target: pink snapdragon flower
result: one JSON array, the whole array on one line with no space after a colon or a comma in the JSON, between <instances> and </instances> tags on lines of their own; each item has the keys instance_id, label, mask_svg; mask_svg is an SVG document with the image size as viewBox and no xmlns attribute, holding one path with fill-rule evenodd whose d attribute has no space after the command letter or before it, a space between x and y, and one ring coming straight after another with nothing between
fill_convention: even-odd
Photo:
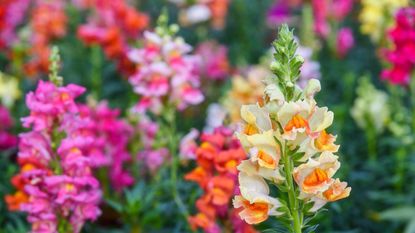
<instances>
[{"instance_id":1,"label":"pink snapdragon flower","mask_svg":"<svg viewBox=\"0 0 415 233\"><path fill-rule=\"evenodd\" d=\"M384 51L385 58L390 64L390 68L383 70L382 74L382 78L388 80L393 84L406 85L410 82L411 75L414 71L415 65L415 7L407 7L398 11L395 18L396 24L389 32L389 36L393 44L393 49Z\"/></svg>"},{"instance_id":2,"label":"pink snapdragon flower","mask_svg":"<svg viewBox=\"0 0 415 233\"><path fill-rule=\"evenodd\" d=\"M226 47L217 43L212 41L208 41L200 44L196 49L195 53L201 57L202 59L200 70L201 70L203 76L213 80L223 80L227 78L230 74L230 66L228 56L228 51Z\"/></svg>"},{"instance_id":3,"label":"pink snapdragon flower","mask_svg":"<svg viewBox=\"0 0 415 233\"><path fill-rule=\"evenodd\" d=\"M185 160L190 160L188 159L194 160L196 157L196 151L198 147L196 140L199 136L199 131L196 129L192 128L190 132L183 137L180 142L180 154L181 158Z\"/></svg>"},{"instance_id":4,"label":"pink snapdragon flower","mask_svg":"<svg viewBox=\"0 0 415 233\"><path fill-rule=\"evenodd\" d=\"M142 97L137 106L137 111L142 112L148 110L159 115L162 106L166 104L170 104L174 106L179 110L183 110L190 105L196 105L200 103L205 99L199 88L200 82L199 71L200 57L188 54L191 50L190 46L184 42L182 38L174 37L166 35L162 36L156 33L146 31L144 34L144 44L143 48L130 50L129 57L137 66L137 71L128 78L136 93Z\"/></svg>"},{"instance_id":5,"label":"pink snapdragon flower","mask_svg":"<svg viewBox=\"0 0 415 233\"><path fill-rule=\"evenodd\" d=\"M84 93L85 88L71 84L65 87L56 87L53 83L40 80L37 89L33 92L28 93L26 97L26 102L30 111L30 115L22 119L23 126L27 128L33 126L34 131L39 131L47 129L51 131L55 120L61 120L65 113L76 113L78 110L77 104L72 100Z\"/></svg>"},{"instance_id":6,"label":"pink snapdragon flower","mask_svg":"<svg viewBox=\"0 0 415 233\"><path fill-rule=\"evenodd\" d=\"M101 166L109 166L109 176L112 187L119 191L126 187L130 186L134 183L134 179L130 172L126 170L125 165L130 162L131 162L132 158L128 150L128 145L133 133L133 128L129 123L123 120L119 119L120 113L120 109L111 109L106 102L101 102L94 106L81 105L80 109L81 115L92 121L91 127L84 130L84 134L89 130L95 141L93 142L98 147L92 148L91 153L96 152L98 159L102 161Z\"/></svg>"},{"instance_id":7,"label":"pink snapdragon flower","mask_svg":"<svg viewBox=\"0 0 415 233\"><path fill-rule=\"evenodd\" d=\"M99 203L101 199L101 194L99 182L93 175L92 168L97 165L95 160L97 156L92 153L93 149L90 147L95 147L93 135L87 130L94 122L86 116L80 116L79 108L74 100L86 90L82 87L71 84L60 88L50 82L39 81L37 89L27 95L26 101L30 111L30 116L23 119L24 127L32 127L32 131L20 135L18 159L20 167L20 173L12 180L18 190L15 195L6 197L6 201L15 208L28 213L28 220L32 225L32 233L57 232L63 222L70 228L65 230L76 233L80 232L86 220L95 220L100 214Z\"/></svg>"}]
</instances>

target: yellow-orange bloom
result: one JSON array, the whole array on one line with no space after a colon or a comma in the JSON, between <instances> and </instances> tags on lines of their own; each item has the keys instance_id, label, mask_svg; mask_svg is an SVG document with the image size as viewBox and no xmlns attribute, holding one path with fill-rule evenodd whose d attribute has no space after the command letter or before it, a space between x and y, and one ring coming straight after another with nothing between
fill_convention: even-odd
<instances>
[{"instance_id":1,"label":"yellow-orange bloom","mask_svg":"<svg viewBox=\"0 0 415 233\"><path fill-rule=\"evenodd\" d=\"M324 191L328 189L332 182L332 177L337 170L340 166L336 156L329 152L323 152L317 160L310 158L306 164L302 164L294 169L293 175L295 180L299 186L301 191L306 194L316 194L320 192Z\"/></svg>"},{"instance_id":2,"label":"yellow-orange bloom","mask_svg":"<svg viewBox=\"0 0 415 233\"><path fill-rule=\"evenodd\" d=\"M276 199L269 196L269 188L267 184L262 177L254 175L250 175L242 171L239 175L239 180L241 195L236 195L233 203L235 208L242 208L239 214L241 218L250 224L257 224L264 221L271 215L277 216L283 214L279 212L278 213L277 208L281 207L281 203Z\"/></svg>"},{"instance_id":3,"label":"yellow-orange bloom","mask_svg":"<svg viewBox=\"0 0 415 233\"><path fill-rule=\"evenodd\" d=\"M348 187L346 182L342 182L338 179L335 179L329 187L328 189L311 198L311 201L315 202L314 203L314 205L310 211L314 212L321 208L323 206L328 202L333 202L347 197L350 195L351 189L352 188Z\"/></svg>"}]
</instances>

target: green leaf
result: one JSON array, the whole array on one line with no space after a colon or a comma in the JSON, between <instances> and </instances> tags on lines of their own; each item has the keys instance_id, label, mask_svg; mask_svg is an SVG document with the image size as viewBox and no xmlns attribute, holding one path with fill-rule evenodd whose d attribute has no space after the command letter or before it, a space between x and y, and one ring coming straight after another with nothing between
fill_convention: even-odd
<instances>
[{"instance_id":1,"label":"green leaf","mask_svg":"<svg viewBox=\"0 0 415 233\"><path fill-rule=\"evenodd\" d=\"M404 221L408 221L414 219L415 219L415 207L399 207L390 209L384 211L379 214L379 218L382 220Z\"/></svg>"}]
</instances>

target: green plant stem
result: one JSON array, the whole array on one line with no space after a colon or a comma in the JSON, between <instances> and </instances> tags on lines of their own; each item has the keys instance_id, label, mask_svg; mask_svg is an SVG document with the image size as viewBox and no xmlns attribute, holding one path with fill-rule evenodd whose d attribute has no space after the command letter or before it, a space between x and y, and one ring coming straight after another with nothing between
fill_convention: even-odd
<instances>
[{"instance_id":1,"label":"green plant stem","mask_svg":"<svg viewBox=\"0 0 415 233\"><path fill-rule=\"evenodd\" d=\"M406 159L407 155L407 151L402 147L397 150L396 155L397 163L396 168L396 172L397 180L395 184L395 187L397 191L401 191L403 186L403 184L405 177Z\"/></svg>"},{"instance_id":2,"label":"green plant stem","mask_svg":"<svg viewBox=\"0 0 415 233\"><path fill-rule=\"evenodd\" d=\"M92 45L91 58L92 65L91 74L91 80L92 88L91 88L94 99L98 100L100 97L102 81L101 72L101 56L100 47L96 45L94 45L93 47Z\"/></svg>"},{"instance_id":3,"label":"green plant stem","mask_svg":"<svg viewBox=\"0 0 415 233\"><path fill-rule=\"evenodd\" d=\"M179 194L177 185L179 160L177 150L177 146L179 143L177 136L176 121L176 113L174 108L170 107L167 111L167 118L166 116L167 123L166 127L169 129L168 133L169 143L168 143L171 160L170 181L174 200L185 220L188 220L189 214Z\"/></svg>"},{"instance_id":4,"label":"green plant stem","mask_svg":"<svg viewBox=\"0 0 415 233\"><path fill-rule=\"evenodd\" d=\"M293 223L293 227L294 233L302 233L302 221L303 217L299 210L299 203L297 198L296 197L296 192L295 188L292 174L294 165L292 160L288 152L288 149L286 145L285 146L283 153L284 163L284 168L286 181L285 181L287 186L288 192L289 207L292 218Z\"/></svg>"},{"instance_id":5,"label":"green plant stem","mask_svg":"<svg viewBox=\"0 0 415 233\"><path fill-rule=\"evenodd\" d=\"M368 148L368 153L370 161L374 162L377 160L376 143L377 145L376 138L376 133L373 127L369 127L366 131L367 144Z\"/></svg>"}]
</instances>

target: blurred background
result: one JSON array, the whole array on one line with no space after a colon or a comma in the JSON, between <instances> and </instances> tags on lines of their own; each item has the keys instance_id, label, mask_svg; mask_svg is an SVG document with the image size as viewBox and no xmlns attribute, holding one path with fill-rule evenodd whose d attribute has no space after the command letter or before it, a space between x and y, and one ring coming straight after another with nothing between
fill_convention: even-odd
<instances>
[{"instance_id":1,"label":"blurred background","mask_svg":"<svg viewBox=\"0 0 415 233\"><path fill-rule=\"evenodd\" d=\"M168 23L180 26L176 34L193 47L190 53L201 56L200 75L200 86L205 101L177 112L177 141L194 128L200 131L209 126L208 111L215 119L221 116L210 104L214 103L228 115L222 123L228 125L235 124L240 120L239 111L241 104L255 103L262 95L262 80L270 74L268 68L272 58L271 43L277 36L277 28L284 23L293 28L299 44L298 53L306 59L298 85L303 85L309 78L318 78L323 88L316 98L320 106L327 106L336 116L330 131L337 136L337 144L341 145L338 155L342 163L338 176L349 183L353 190L349 198L329 205L315 220L319 225L317 232L341 233L411 233L415 232L415 154L414 141L415 119L415 80L415 14L411 0L166 0L1 0L0 5L0 95L1 102L0 155L0 233L28 232L30 228L24 213L10 210L6 196L15 192L11 179L19 170L17 159L17 135L28 130L23 127L19 119L30 114L25 102L25 94L35 89L39 79L47 79L50 51L53 45L59 48L61 60L60 76L64 77L64 84L73 83L87 87L87 93L80 98L80 102L90 103L105 100L111 108L119 108L119 117L131 121L128 110L140 99L129 82L135 68L128 56L128 51L145 46L144 31L154 31L163 8L168 11ZM95 221L87 223L81 232L191 232L188 221L183 218L169 195L170 186L162 179L153 177L169 177L168 168L162 167L142 173L142 164L129 170L141 169L134 177L134 183L119 192L110 189L101 202L102 215ZM194 160L184 160L180 162L177 185L187 210L192 214L196 212L195 201L204 193L197 184L182 178L196 166ZM271 219L255 227L264 232L272 232L277 223ZM134 139L129 143L129 150L138 151L134 146Z\"/></svg>"}]
</instances>

